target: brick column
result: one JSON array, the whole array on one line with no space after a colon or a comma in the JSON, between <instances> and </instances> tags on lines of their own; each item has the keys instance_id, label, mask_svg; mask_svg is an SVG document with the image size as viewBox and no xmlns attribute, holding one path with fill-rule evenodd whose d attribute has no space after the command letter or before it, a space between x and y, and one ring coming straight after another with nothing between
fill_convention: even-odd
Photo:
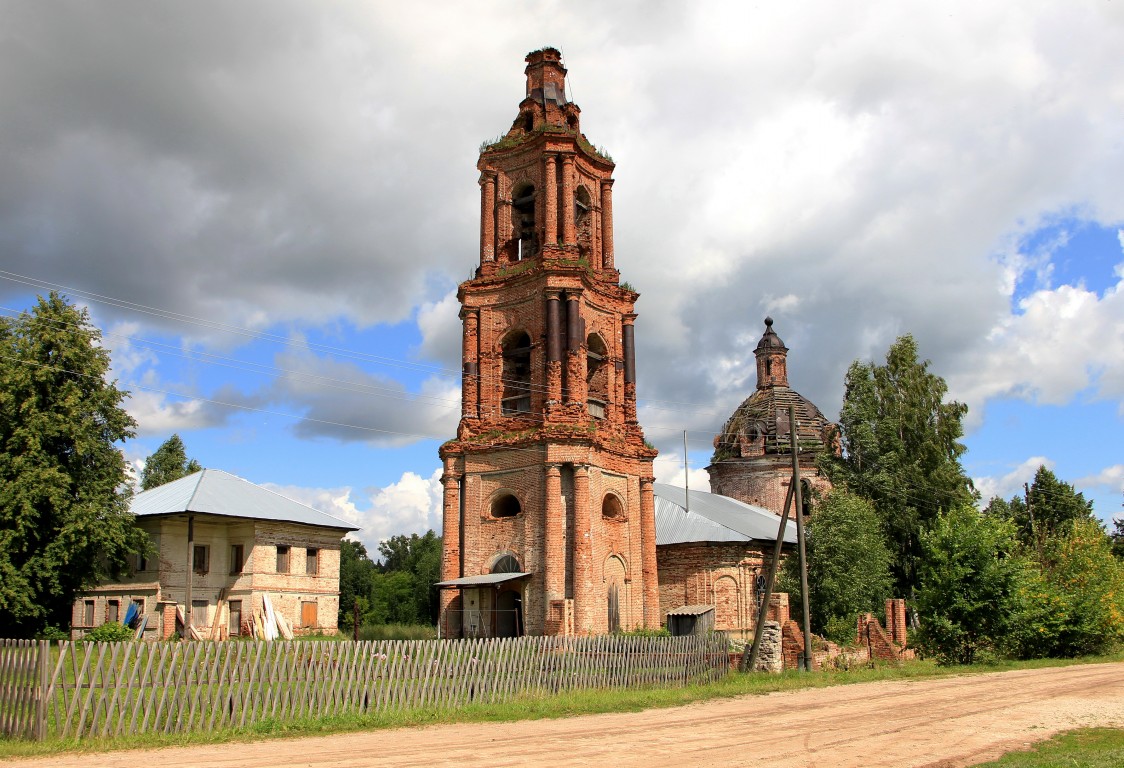
<instances>
[{"instance_id":1,"label":"brick column","mask_svg":"<svg viewBox=\"0 0 1124 768\"><path fill-rule=\"evenodd\" d=\"M545 502L543 506L544 519L542 528L545 539L542 551L542 569L544 576L544 625L550 625L550 601L563 599L565 595L565 568L566 560L563 540L565 512L561 502L561 476L559 464L546 464L545 469Z\"/></svg>"},{"instance_id":2,"label":"brick column","mask_svg":"<svg viewBox=\"0 0 1124 768\"><path fill-rule=\"evenodd\" d=\"M654 478L640 478L640 500L642 555L642 574L644 610L644 626L651 629L658 628L661 623L656 558L656 538L654 512L654 491L653 486Z\"/></svg>"},{"instance_id":3,"label":"brick column","mask_svg":"<svg viewBox=\"0 0 1124 768\"><path fill-rule=\"evenodd\" d=\"M478 351L479 343L479 311L475 309L463 308L460 313L463 325L462 350L463 369L462 376L462 416L466 418L476 418L479 414L479 355Z\"/></svg>"},{"instance_id":4,"label":"brick column","mask_svg":"<svg viewBox=\"0 0 1124 768\"><path fill-rule=\"evenodd\" d=\"M461 577L461 548L459 476L454 472L454 459L446 459L443 474L441 479L443 487L443 524L442 528L443 548L441 580L445 581ZM442 625L447 626L449 622L445 614L450 604L457 594L456 590L440 589Z\"/></svg>"},{"instance_id":5,"label":"brick column","mask_svg":"<svg viewBox=\"0 0 1124 768\"><path fill-rule=\"evenodd\" d=\"M546 291L547 347L547 402L553 404L561 403L562 395L562 357L561 296L559 290L549 289Z\"/></svg>"},{"instance_id":6,"label":"brick column","mask_svg":"<svg viewBox=\"0 0 1124 768\"><path fill-rule=\"evenodd\" d=\"M601 228L602 258L603 268L608 269L614 268L613 221L611 188L613 184L613 179L602 179L601 184Z\"/></svg>"},{"instance_id":7,"label":"brick column","mask_svg":"<svg viewBox=\"0 0 1124 768\"><path fill-rule=\"evenodd\" d=\"M574 599L575 629L578 634L587 634L591 632L595 602L593 597L592 576L591 508L589 485L589 467L584 465L574 465L574 530L572 535L574 579Z\"/></svg>"},{"instance_id":8,"label":"brick column","mask_svg":"<svg viewBox=\"0 0 1124 768\"><path fill-rule=\"evenodd\" d=\"M545 232L544 245L552 245L557 243L558 226L557 217L557 206L558 202L556 160L555 156L547 154L544 159L545 167L544 211L545 215Z\"/></svg>"},{"instance_id":9,"label":"brick column","mask_svg":"<svg viewBox=\"0 0 1124 768\"><path fill-rule=\"evenodd\" d=\"M581 334L582 324L580 314L580 293L576 291L568 291L566 295L567 303L567 347L565 381L566 398L567 402L585 402L585 384L584 377L581 372L584 367L580 358L581 346L584 341Z\"/></svg>"},{"instance_id":10,"label":"brick column","mask_svg":"<svg viewBox=\"0 0 1124 768\"><path fill-rule=\"evenodd\" d=\"M495 186L496 214L496 227L494 251L496 260L506 260L507 254L501 255L509 239L513 236L511 216L512 212L512 204L508 196L507 186L502 175L497 175Z\"/></svg>"},{"instance_id":11,"label":"brick column","mask_svg":"<svg viewBox=\"0 0 1124 768\"><path fill-rule=\"evenodd\" d=\"M496 212L495 197L495 173L485 172L480 179L481 189L481 223L480 227L481 247L481 263L495 261L495 216Z\"/></svg>"},{"instance_id":12,"label":"brick column","mask_svg":"<svg viewBox=\"0 0 1124 768\"><path fill-rule=\"evenodd\" d=\"M569 245L576 244L575 210L574 206L575 198L575 180L574 157L571 153L562 156L563 163L562 170L562 209L563 243Z\"/></svg>"},{"instance_id":13,"label":"brick column","mask_svg":"<svg viewBox=\"0 0 1124 768\"><path fill-rule=\"evenodd\" d=\"M622 316L622 330L624 365L624 400L625 410L624 415L626 423L637 423L635 354L634 329L635 314L627 314Z\"/></svg>"}]
</instances>

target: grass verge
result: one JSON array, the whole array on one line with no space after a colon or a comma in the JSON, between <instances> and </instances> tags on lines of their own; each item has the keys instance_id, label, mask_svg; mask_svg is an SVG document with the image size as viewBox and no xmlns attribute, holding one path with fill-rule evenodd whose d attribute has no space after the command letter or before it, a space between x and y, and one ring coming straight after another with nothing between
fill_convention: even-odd
<instances>
[{"instance_id":1,"label":"grass verge","mask_svg":"<svg viewBox=\"0 0 1124 768\"><path fill-rule=\"evenodd\" d=\"M559 695L526 697L500 704L475 704L456 710L431 708L372 714L347 714L330 717L264 721L243 729L175 734L145 734L140 736L74 740L55 739L42 742L0 740L0 758L34 757L67 752L90 753L117 750L253 741L269 738L290 738L357 731L450 723L501 722L554 718L670 707L725 698L869 682L936 678L970 674L1124 661L1124 651L1110 655L1066 660L1013 661L969 666L940 667L929 661L914 661L899 665L888 664L841 671L827 670L807 674L790 670L778 675L731 673L728 677L713 683L676 687L583 690Z\"/></svg>"},{"instance_id":2,"label":"grass verge","mask_svg":"<svg viewBox=\"0 0 1124 768\"><path fill-rule=\"evenodd\" d=\"M1124 764L1124 730L1099 728L1078 730L1061 733L1048 740L1035 745L1029 751L1009 753L997 760L981 764L975 768L1059 768L1063 766L1081 768L1118 768Z\"/></svg>"}]
</instances>

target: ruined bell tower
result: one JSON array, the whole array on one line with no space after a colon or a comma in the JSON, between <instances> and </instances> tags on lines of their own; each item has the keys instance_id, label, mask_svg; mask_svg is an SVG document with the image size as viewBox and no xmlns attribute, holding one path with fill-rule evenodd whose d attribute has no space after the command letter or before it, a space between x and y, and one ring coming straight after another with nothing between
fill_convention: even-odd
<instances>
[{"instance_id":1,"label":"ruined bell tower","mask_svg":"<svg viewBox=\"0 0 1124 768\"><path fill-rule=\"evenodd\" d=\"M526 56L526 94L508 133L482 148L478 163L481 198L479 261L474 277L459 286L463 332L462 414L456 437L441 446L444 492L443 509L442 632L453 637L594 633L659 625L652 462L657 452L646 445L637 420L634 347L635 292L620 280L613 255L612 161L581 134L579 107L567 100L561 52L545 47Z\"/></svg>"}]
</instances>

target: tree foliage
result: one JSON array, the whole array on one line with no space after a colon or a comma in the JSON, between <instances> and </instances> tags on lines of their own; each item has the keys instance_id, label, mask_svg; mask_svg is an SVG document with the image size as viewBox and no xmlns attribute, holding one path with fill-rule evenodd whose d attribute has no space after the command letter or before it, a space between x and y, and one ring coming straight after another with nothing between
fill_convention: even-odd
<instances>
[{"instance_id":1,"label":"tree foliage","mask_svg":"<svg viewBox=\"0 0 1124 768\"><path fill-rule=\"evenodd\" d=\"M133 435L134 421L121 406L127 394L105 379L110 367L110 352L100 345L100 332L90 322L87 314L53 292L16 318L0 320L0 623L7 633L28 636L47 625L63 626L69 623L71 604L78 591L123 573L128 554L144 550L148 541L128 510L126 463L116 444Z\"/></svg>"},{"instance_id":2,"label":"tree foliage","mask_svg":"<svg viewBox=\"0 0 1124 768\"><path fill-rule=\"evenodd\" d=\"M1040 466L1026 496L1016 495L1007 501L997 497L991 500L985 510L988 514L1009 520L1014 524L1020 540L1025 544L1041 548L1047 540L1064 531L1068 531L1074 521L1095 521L1092 501L1087 500L1068 483L1059 480L1053 472L1044 466Z\"/></svg>"},{"instance_id":3,"label":"tree foliage","mask_svg":"<svg viewBox=\"0 0 1124 768\"><path fill-rule=\"evenodd\" d=\"M929 361L919 361L916 342L909 334L898 338L888 351L884 365L855 361L847 372L840 422L843 453L842 457L824 456L821 466L832 482L872 501L880 520L892 554L892 572L897 593L909 597L919 582L918 566L921 555L920 536L942 512L972 502L976 494L958 459L966 449L959 441L963 433L961 422L968 408L957 401L946 402L947 386L943 378L929 371Z\"/></svg>"},{"instance_id":4,"label":"tree foliage","mask_svg":"<svg viewBox=\"0 0 1124 768\"><path fill-rule=\"evenodd\" d=\"M1114 528L1110 536L1112 543L1112 549L1113 553L1117 558L1124 559L1124 517L1119 517L1114 520Z\"/></svg>"},{"instance_id":5,"label":"tree foliage","mask_svg":"<svg viewBox=\"0 0 1124 768\"><path fill-rule=\"evenodd\" d=\"M929 530L920 533L922 557L919 561L919 584L916 601L920 617L919 645L941 663L970 664L981 651L1001 651L1012 629L1024 580L1026 562L1018 556L1018 544L1013 525L1007 521L984 515L970 505L961 505L939 515Z\"/></svg>"},{"instance_id":6,"label":"tree foliage","mask_svg":"<svg viewBox=\"0 0 1124 768\"><path fill-rule=\"evenodd\" d=\"M141 490L148 490L200 471L203 467L194 459L188 459L183 441L178 434L173 434L146 460L141 478Z\"/></svg>"},{"instance_id":7,"label":"tree foliage","mask_svg":"<svg viewBox=\"0 0 1124 768\"><path fill-rule=\"evenodd\" d=\"M344 540L341 549L340 608L340 627L346 630L354 629L354 605L359 604L360 624L436 624L439 607L435 583L439 580L443 541L432 530L423 535L396 535L379 544L380 562L372 562L363 543Z\"/></svg>"},{"instance_id":8,"label":"tree foliage","mask_svg":"<svg viewBox=\"0 0 1124 768\"><path fill-rule=\"evenodd\" d=\"M878 612L885 598L891 595L890 554L883 540L880 521L869 501L841 489L835 489L815 504L806 526L810 615L811 630L839 643L848 643L854 640L857 615L867 612ZM785 561L781 588L797 595L800 583L798 557L790 556Z\"/></svg>"}]
</instances>

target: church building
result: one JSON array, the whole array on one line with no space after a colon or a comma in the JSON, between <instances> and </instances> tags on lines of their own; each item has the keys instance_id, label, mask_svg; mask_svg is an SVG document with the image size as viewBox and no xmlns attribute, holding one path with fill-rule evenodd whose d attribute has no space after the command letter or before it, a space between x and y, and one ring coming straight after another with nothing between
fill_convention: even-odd
<instances>
[{"instance_id":1,"label":"church building","mask_svg":"<svg viewBox=\"0 0 1124 768\"><path fill-rule=\"evenodd\" d=\"M568 100L560 51L545 47L526 56L526 95L507 134L481 151L478 163L481 199L479 266L458 291L463 329L462 413L456 436L440 448L443 471L442 635L453 637L600 633L660 625L652 464L657 451L646 443L637 419L634 331L636 293L620 281L613 250L612 160L595 149L581 132L579 108Z\"/></svg>"}]
</instances>

